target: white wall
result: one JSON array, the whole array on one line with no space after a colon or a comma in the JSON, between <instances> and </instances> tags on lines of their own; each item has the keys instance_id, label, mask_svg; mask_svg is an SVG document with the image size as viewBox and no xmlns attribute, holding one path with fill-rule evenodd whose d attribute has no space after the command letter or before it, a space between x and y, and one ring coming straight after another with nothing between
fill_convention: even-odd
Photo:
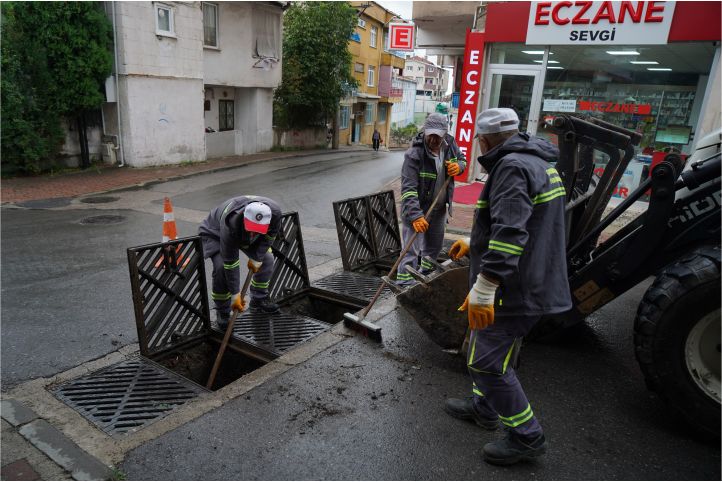
<instances>
[{"instance_id":1,"label":"white wall","mask_svg":"<svg viewBox=\"0 0 722 482\"><path fill-rule=\"evenodd\" d=\"M275 88L280 84L281 78L281 9L254 2L218 2L219 23L218 36L219 49L204 48L203 53L204 71L203 76L205 84L224 85L239 87L258 87ZM277 49L280 61L267 70L253 67L259 59L253 57L255 41L254 29L262 26L254 24L254 11L256 16L262 11L277 18L278 28L278 42Z\"/></svg>"},{"instance_id":2,"label":"white wall","mask_svg":"<svg viewBox=\"0 0 722 482\"><path fill-rule=\"evenodd\" d=\"M185 79L170 79L146 77L121 77L121 105L124 106L122 120L123 125L124 151L127 164L137 167L166 164L176 164L185 161L206 160L203 115L203 85L201 80Z\"/></svg>"},{"instance_id":3,"label":"white wall","mask_svg":"<svg viewBox=\"0 0 722 482\"><path fill-rule=\"evenodd\" d=\"M62 119L61 123L65 136L63 145L60 151L60 155L68 167L80 167L80 154L81 152L76 119L71 119ZM95 125L88 125L86 131L88 143L89 155L91 161L100 160L102 156L102 151L101 138L103 133L101 126Z\"/></svg>"}]
</instances>

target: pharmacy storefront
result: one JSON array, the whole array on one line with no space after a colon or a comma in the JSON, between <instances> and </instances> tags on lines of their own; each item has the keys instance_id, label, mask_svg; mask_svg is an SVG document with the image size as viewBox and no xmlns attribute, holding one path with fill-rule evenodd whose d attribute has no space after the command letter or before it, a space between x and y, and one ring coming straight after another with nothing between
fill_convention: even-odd
<instances>
[{"instance_id":1,"label":"pharmacy storefront","mask_svg":"<svg viewBox=\"0 0 722 482\"><path fill-rule=\"evenodd\" d=\"M552 118L560 113L593 116L641 133L643 139L625 177L628 192L638 184L655 155L673 149L688 154L693 148L699 123L709 102L719 103L720 38L720 2L618 2L559 1L555 2L512 2L487 4L485 32L469 33L477 39L468 38L462 90L476 86L478 97L472 108L509 107L515 109L521 120L521 127L531 133L554 140L547 129ZM473 65L474 55L468 56L470 44L483 49L477 65ZM601 170L606 161L601 153L596 161ZM622 191L615 194L622 197L627 193ZM478 80L472 72L476 68Z\"/></svg>"}]
</instances>

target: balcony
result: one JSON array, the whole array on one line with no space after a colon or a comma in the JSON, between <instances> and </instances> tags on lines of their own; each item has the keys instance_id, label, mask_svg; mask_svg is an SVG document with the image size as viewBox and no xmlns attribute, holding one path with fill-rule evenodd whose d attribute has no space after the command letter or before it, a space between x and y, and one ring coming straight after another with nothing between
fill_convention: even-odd
<instances>
[{"instance_id":1,"label":"balcony","mask_svg":"<svg viewBox=\"0 0 722 482\"><path fill-rule=\"evenodd\" d=\"M405 59L392 54L388 52L383 52L381 59L381 66L390 66L394 68L404 69L405 65Z\"/></svg>"}]
</instances>

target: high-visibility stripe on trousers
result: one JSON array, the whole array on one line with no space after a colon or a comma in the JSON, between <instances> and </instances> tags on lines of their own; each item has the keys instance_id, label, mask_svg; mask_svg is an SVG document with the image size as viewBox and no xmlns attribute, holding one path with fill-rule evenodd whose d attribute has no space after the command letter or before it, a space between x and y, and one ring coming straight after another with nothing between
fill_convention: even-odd
<instances>
[{"instance_id":1,"label":"high-visibility stripe on trousers","mask_svg":"<svg viewBox=\"0 0 722 482\"><path fill-rule=\"evenodd\" d=\"M526 438L535 438L543 433L542 428L534 415L533 408L526 396L512 366L514 351L518 350L521 337L527 334L534 324L539 320L539 316L530 317L518 316L497 316L494 323L485 329L472 331L467 356L467 367L472 380L472 391L476 408L487 418L494 418L497 414L505 427Z\"/></svg>"},{"instance_id":2,"label":"high-visibility stripe on trousers","mask_svg":"<svg viewBox=\"0 0 722 482\"><path fill-rule=\"evenodd\" d=\"M430 224L428 230L424 233L419 233L416 238L411 248L403 258L400 263L397 272L397 282L401 283L414 281L410 274L406 272L406 266L410 266L414 269L419 270L424 274L433 271L434 266L419 260L426 256L436 260L441 250L444 238L446 223L446 207L443 205L436 207L427 221ZM404 246L415 232L411 223L404 221L402 227L402 234Z\"/></svg>"},{"instance_id":3,"label":"high-visibility stripe on trousers","mask_svg":"<svg viewBox=\"0 0 722 482\"><path fill-rule=\"evenodd\" d=\"M225 268L220 252L216 252L211 258L213 264L211 297L214 303L216 310L220 313L230 313L230 308L232 295L226 282L226 277L224 272ZM273 270L274 258L270 251L265 253L260 270L254 274L251 280L249 292L250 291L251 298L264 298L268 296L269 286L269 281Z\"/></svg>"}]
</instances>

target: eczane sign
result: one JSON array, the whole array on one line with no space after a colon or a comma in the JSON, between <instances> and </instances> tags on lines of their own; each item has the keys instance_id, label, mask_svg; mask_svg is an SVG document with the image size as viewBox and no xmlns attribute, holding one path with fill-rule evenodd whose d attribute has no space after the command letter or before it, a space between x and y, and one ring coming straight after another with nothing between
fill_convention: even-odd
<instances>
[{"instance_id":1,"label":"eczane sign","mask_svg":"<svg viewBox=\"0 0 722 482\"><path fill-rule=\"evenodd\" d=\"M600 2L584 1L557 1L553 2L532 2L527 32L526 45L637 45L666 44L674 12L675 2L655 1L604 1Z\"/></svg>"},{"instance_id":2,"label":"eczane sign","mask_svg":"<svg viewBox=\"0 0 722 482\"><path fill-rule=\"evenodd\" d=\"M389 50L410 51L414 51L414 25L406 23L391 23L389 26Z\"/></svg>"}]
</instances>

